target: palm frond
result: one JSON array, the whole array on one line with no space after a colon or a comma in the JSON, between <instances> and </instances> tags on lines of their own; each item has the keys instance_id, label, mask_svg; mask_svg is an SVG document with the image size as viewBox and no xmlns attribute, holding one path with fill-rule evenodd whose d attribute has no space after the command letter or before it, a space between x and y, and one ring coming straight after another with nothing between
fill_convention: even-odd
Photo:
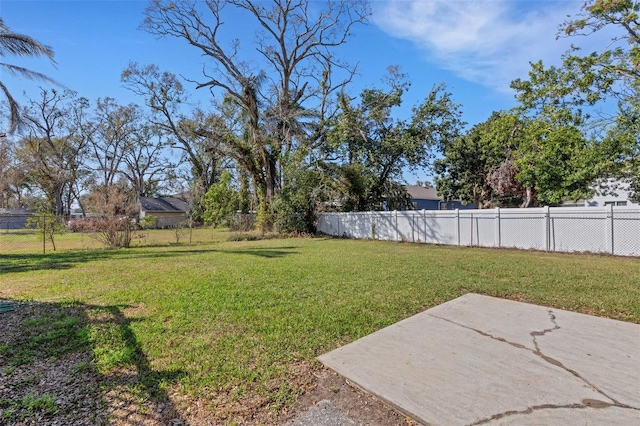
<instances>
[{"instance_id":1,"label":"palm frond","mask_svg":"<svg viewBox=\"0 0 640 426\"><path fill-rule=\"evenodd\" d=\"M0 91L3 92L9 106L10 113L9 116L9 128L7 133L11 134L15 132L22 122L18 104L12 96L6 86L0 81Z\"/></svg>"},{"instance_id":2,"label":"palm frond","mask_svg":"<svg viewBox=\"0 0 640 426\"><path fill-rule=\"evenodd\" d=\"M62 88L66 88L65 86L44 74L34 71L30 70L26 68L5 63L0 63L0 68L5 69L11 76L25 78L29 80L34 80L46 82L57 86Z\"/></svg>"},{"instance_id":3,"label":"palm frond","mask_svg":"<svg viewBox=\"0 0 640 426\"><path fill-rule=\"evenodd\" d=\"M54 54L53 50L49 47L28 36L12 32L0 16L0 57L11 55L24 57L25 56L46 56L55 67L55 62L53 58ZM0 63L0 70L4 70L13 76L25 78L29 80L37 80L56 85L65 89L67 88L44 74L22 67L5 63ZM9 107L9 129L8 133L13 133L19 128L22 121L20 116L18 103L11 95L5 84L0 81L0 92L2 92L7 100Z\"/></svg>"},{"instance_id":4,"label":"palm frond","mask_svg":"<svg viewBox=\"0 0 640 426\"><path fill-rule=\"evenodd\" d=\"M21 34L13 33L5 24L1 17L0 20L0 56L6 56L10 55L19 56L31 56L35 57L40 56L46 56L51 62L55 64L54 58L54 53L51 47L47 46L28 36Z\"/></svg>"}]
</instances>

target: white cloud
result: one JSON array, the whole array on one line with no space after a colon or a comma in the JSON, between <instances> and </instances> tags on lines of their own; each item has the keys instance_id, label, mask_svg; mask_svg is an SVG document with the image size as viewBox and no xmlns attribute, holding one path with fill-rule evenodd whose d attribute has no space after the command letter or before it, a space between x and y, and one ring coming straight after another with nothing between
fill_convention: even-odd
<instances>
[{"instance_id":1,"label":"white cloud","mask_svg":"<svg viewBox=\"0 0 640 426\"><path fill-rule=\"evenodd\" d=\"M389 0L374 3L374 23L389 35L411 41L424 50L427 59L442 68L450 70L462 78L503 91L509 91L509 84L513 79L526 77L530 68L529 63L542 59L546 65L559 64L561 56L576 39L555 39L559 24L570 14L578 14L582 3L578 1L534 1L406 0Z\"/></svg>"}]
</instances>

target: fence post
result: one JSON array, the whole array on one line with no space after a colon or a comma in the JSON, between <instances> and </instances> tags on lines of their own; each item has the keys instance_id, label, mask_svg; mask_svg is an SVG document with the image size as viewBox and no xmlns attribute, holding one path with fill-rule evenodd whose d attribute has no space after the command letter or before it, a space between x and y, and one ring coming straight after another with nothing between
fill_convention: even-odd
<instances>
[{"instance_id":1,"label":"fence post","mask_svg":"<svg viewBox=\"0 0 640 426\"><path fill-rule=\"evenodd\" d=\"M422 210L423 214L423 219L424 237L423 242L426 243L427 237L427 229L426 214L426 210L424 209Z\"/></svg>"},{"instance_id":2,"label":"fence post","mask_svg":"<svg viewBox=\"0 0 640 426\"><path fill-rule=\"evenodd\" d=\"M501 216L500 207L496 207L495 224L496 232L495 239L495 243L499 249L501 246Z\"/></svg>"},{"instance_id":3,"label":"fence post","mask_svg":"<svg viewBox=\"0 0 640 426\"><path fill-rule=\"evenodd\" d=\"M395 241L399 241L399 234L398 223L398 219L397 210L394 210L395 227Z\"/></svg>"},{"instance_id":4,"label":"fence post","mask_svg":"<svg viewBox=\"0 0 640 426\"><path fill-rule=\"evenodd\" d=\"M614 237L614 208L613 204L611 204L607 207L609 207L607 214L608 217L610 236L609 242L610 246L610 251L613 256L615 254Z\"/></svg>"},{"instance_id":5,"label":"fence post","mask_svg":"<svg viewBox=\"0 0 640 426\"><path fill-rule=\"evenodd\" d=\"M473 247L474 245L474 241L473 237L474 231L474 218L473 213L470 213L470 247Z\"/></svg>"},{"instance_id":6,"label":"fence post","mask_svg":"<svg viewBox=\"0 0 640 426\"><path fill-rule=\"evenodd\" d=\"M416 217L415 212L411 212L411 242L414 243L416 242Z\"/></svg>"},{"instance_id":7,"label":"fence post","mask_svg":"<svg viewBox=\"0 0 640 426\"><path fill-rule=\"evenodd\" d=\"M545 243L546 247L546 251L549 252L550 250L550 210L549 206L545 206L544 208L545 220L545 233L546 239Z\"/></svg>"},{"instance_id":8,"label":"fence post","mask_svg":"<svg viewBox=\"0 0 640 426\"><path fill-rule=\"evenodd\" d=\"M460 212L458 208L455 209L456 217L457 235L457 244L459 247L461 242L460 233Z\"/></svg>"},{"instance_id":9,"label":"fence post","mask_svg":"<svg viewBox=\"0 0 640 426\"><path fill-rule=\"evenodd\" d=\"M374 220L373 211L369 211L370 221L370 235L372 240L375 240L375 225Z\"/></svg>"},{"instance_id":10,"label":"fence post","mask_svg":"<svg viewBox=\"0 0 640 426\"><path fill-rule=\"evenodd\" d=\"M376 240L378 240L379 227L377 223L377 214L374 213L376 212L372 212L372 222L374 238Z\"/></svg>"},{"instance_id":11,"label":"fence post","mask_svg":"<svg viewBox=\"0 0 640 426\"><path fill-rule=\"evenodd\" d=\"M340 229L341 215L337 214L334 215L336 215L337 229L337 236L339 237L341 236L340 231Z\"/></svg>"}]
</instances>

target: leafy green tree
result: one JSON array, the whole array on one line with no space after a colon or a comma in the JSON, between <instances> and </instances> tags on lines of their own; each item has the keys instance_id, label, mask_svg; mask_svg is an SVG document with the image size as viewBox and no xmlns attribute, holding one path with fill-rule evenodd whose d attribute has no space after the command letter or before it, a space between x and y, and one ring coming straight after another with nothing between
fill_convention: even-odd
<instances>
[{"instance_id":1,"label":"leafy green tree","mask_svg":"<svg viewBox=\"0 0 640 426\"><path fill-rule=\"evenodd\" d=\"M338 189L339 185L335 179L335 175L328 173L327 164L321 162L307 163L308 156L304 150L298 150L295 155L290 158L284 163L287 179L284 185L277 195L274 201L274 209L275 217L274 226L276 231L286 233L314 233L316 229L316 214L320 211L331 210L333 204L344 194Z\"/></svg>"},{"instance_id":2,"label":"leafy green tree","mask_svg":"<svg viewBox=\"0 0 640 426\"><path fill-rule=\"evenodd\" d=\"M567 123L557 123L541 118L527 120L527 125L523 136L514 152L514 165L518 173L517 179L525 189L525 198L523 207L527 207L536 202L544 204L556 204L566 199L576 200L588 196L591 191L590 187L597 177L592 162L594 150L592 145L579 128Z\"/></svg>"},{"instance_id":3,"label":"leafy green tree","mask_svg":"<svg viewBox=\"0 0 640 426\"><path fill-rule=\"evenodd\" d=\"M598 145L586 137L580 127L580 117L574 115L567 108L544 104L531 116L523 115L527 109L495 113L485 122L477 125L464 136L443 145L443 157L435 162L437 188L447 200L454 199L475 203L480 208L492 205L508 206L517 205L524 207L540 204L556 204L566 199L577 199L587 196L591 190L590 186L597 176L598 168L593 166L598 157Z\"/></svg>"},{"instance_id":4,"label":"leafy green tree","mask_svg":"<svg viewBox=\"0 0 640 426\"><path fill-rule=\"evenodd\" d=\"M232 185L232 176L230 172L224 171L220 177L220 181L210 186L203 198L203 204L204 210L202 214L205 224L214 226L215 227L219 226L222 222L236 211L238 206L238 194Z\"/></svg>"},{"instance_id":5,"label":"leafy green tree","mask_svg":"<svg viewBox=\"0 0 640 426\"><path fill-rule=\"evenodd\" d=\"M156 227L158 221L156 216L152 215L146 215L138 221L138 225L144 230L151 229Z\"/></svg>"},{"instance_id":6,"label":"leafy green tree","mask_svg":"<svg viewBox=\"0 0 640 426\"><path fill-rule=\"evenodd\" d=\"M600 145L601 156L599 160L600 175L616 176L622 181L629 184L630 198L640 201L640 103L638 99L620 105L620 110L613 125L609 127ZM617 188L608 188L614 190Z\"/></svg>"},{"instance_id":7,"label":"leafy green tree","mask_svg":"<svg viewBox=\"0 0 640 426\"><path fill-rule=\"evenodd\" d=\"M237 129L228 128L226 136L210 130L204 133L214 141L222 136L226 147L240 167L244 168L250 175L258 202L259 215L268 216L271 209L271 203L282 182L280 161L289 156L298 147L318 140L317 134L327 113L330 95L350 81L355 70L334 56L336 49L347 41L354 26L365 21L370 13L368 3L360 0L329 0L313 3L309 0L276 0L269 2L245 0L211 1L203 2L154 0L147 9L143 28L154 35L176 37L201 52L210 62L204 67L202 80L197 87L209 89L216 96L239 109L243 124ZM227 43L236 36L227 32L230 28L224 24L229 12L246 19L247 27L257 26L257 31L246 30L241 38ZM339 70L345 77L336 82L338 73L332 74L333 70ZM245 35L256 33L255 39L249 41ZM245 45L250 45L250 53L245 53Z\"/></svg>"},{"instance_id":8,"label":"leafy green tree","mask_svg":"<svg viewBox=\"0 0 640 426\"><path fill-rule=\"evenodd\" d=\"M437 175L435 182L439 193L448 201L453 200L460 200L466 203L473 203L479 208L484 208L500 202L499 197L504 200L512 196L519 196L518 191L504 190L496 192L491 185L489 177L491 173L499 169L503 163L511 157L523 126L516 114L508 112L494 112L488 120L475 126L463 136L445 141L441 145L442 157L434 162L434 170ZM507 199L507 206L511 202Z\"/></svg>"},{"instance_id":9,"label":"leafy green tree","mask_svg":"<svg viewBox=\"0 0 640 426\"><path fill-rule=\"evenodd\" d=\"M525 113L531 117L542 117L543 121L556 123L555 130L542 130L545 126L538 123L533 131L542 139L538 146L532 141L529 146L533 148L520 162L519 167L525 168L524 179L531 180L535 174L539 181L562 180L565 194L576 196L590 192L584 190L584 181L592 179L591 185L610 176L628 179L634 187L640 187L640 169L637 158L639 149L635 122L637 115L638 86L640 82L640 49L638 3L630 0L587 0L579 13L561 24L559 36L585 36L604 31L612 35L610 42L600 50L585 54L575 47L564 55L562 66L545 68L541 61L533 64L528 80L517 80L512 83ZM569 151L574 151L563 180L558 176L557 159L566 159ZM534 157L546 161L536 171L528 165ZM546 191L546 200L558 199L558 193ZM612 99L618 103L617 113L610 107ZM576 131L582 132L582 142ZM577 150L583 155L575 155Z\"/></svg>"},{"instance_id":10,"label":"leafy green tree","mask_svg":"<svg viewBox=\"0 0 640 426\"><path fill-rule=\"evenodd\" d=\"M604 92L596 87L594 74L580 73L568 66L546 68L539 62L532 65L528 80L515 80L511 85L517 92L517 98L520 102L519 111L527 125L517 155L513 158L519 180L527 189L527 198L547 204L554 204L566 199L577 199L589 196L593 191L592 187L596 180L609 174L618 166L610 160L618 155L613 150L622 145L605 142L602 137L609 125L600 115L593 116L593 106L602 99Z\"/></svg>"},{"instance_id":11,"label":"leafy green tree","mask_svg":"<svg viewBox=\"0 0 640 426\"><path fill-rule=\"evenodd\" d=\"M587 0L584 4L580 13L566 20L560 27L561 35L570 36L585 36L604 31L612 34L611 41L599 51L585 55L581 55L575 49L566 55L564 65L568 70L575 71L577 75L584 77L583 83L595 83L595 93L604 94L608 92L626 97L637 90L637 85L640 80L640 21L638 17L640 6L636 0ZM613 81L620 82L622 86L614 87Z\"/></svg>"},{"instance_id":12,"label":"leafy green tree","mask_svg":"<svg viewBox=\"0 0 640 426\"><path fill-rule=\"evenodd\" d=\"M49 59L52 64L55 64L53 50L49 47L26 35L15 33L5 24L3 19L0 17L0 56L38 57L43 56ZM0 62L0 68L6 71L9 75L22 77L31 80L38 80L59 85L53 80L45 75L38 72L32 71L23 67L3 62ZM10 112L8 133L13 133L21 122L21 117L18 104L11 94L4 82L0 80L0 91L2 91L8 103Z\"/></svg>"},{"instance_id":13,"label":"leafy green tree","mask_svg":"<svg viewBox=\"0 0 640 426\"><path fill-rule=\"evenodd\" d=\"M598 158L598 145L592 140L588 139L577 125L569 121L564 121L556 116L540 115L533 117L520 117L511 134L511 138L505 152L505 158L498 167L494 167L487 176L487 182L495 194L496 198L509 205L518 199L522 201L521 208L541 204L556 204L566 199L576 200L588 196L592 191L591 186L598 175L598 167L594 167L594 163Z\"/></svg>"},{"instance_id":14,"label":"leafy green tree","mask_svg":"<svg viewBox=\"0 0 640 426\"><path fill-rule=\"evenodd\" d=\"M247 175L246 171L240 170L239 175L240 187L238 195L239 199L238 200L238 210L243 214L248 214L252 209L253 202L250 187L249 178Z\"/></svg>"},{"instance_id":15,"label":"leafy green tree","mask_svg":"<svg viewBox=\"0 0 640 426\"><path fill-rule=\"evenodd\" d=\"M287 183L277 195L274 201L274 206L275 216L274 227L277 232L286 233L311 233L315 232L315 220L318 204L322 198L321 193L323 189L321 182L321 175L315 170L308 168L299 168L294 172L288 171L288 178Z\"/></svg>"},{"instance_id":16,"label":"leafy green tree","mask_svg":"<svg viewBox=\"0 0 640 426\"><path fill-rule=\"evenodd\" d=\"M584 4L580 13L566 20L561 27L562 34L566 36L583 36L605 31L611 35L611 41L600 50L584 55L576 49L567 53L564 58L563 69L580 77L581 84L573 88L572 94L575 98L577 93L584 97L585 92L593 104L613 96L618 102L617 118L606 117L607 121L597 118L591 120L600 128L602 136L601 149L602 157L598 164L603 171L600 178L615 177L630 182L634 198L640 199L640 165L637 133L638 89L640 85L640 20L638 16L640 9L638 2L630 0L589 0Z\"/></svg>"},{"instance_id":17,"label":"leafy green tree","mask_svg":"<svg viewBox=\"0 0 640 426\"><path fill-rule=\"evenodd\" d=\"M407 120L393 120L391 115L393 108L401 105L403 93L407 90L409 84L397 68L390 68L389 90L367 89L362 92L359 104L354 104L344 94L340 98L340 110L328 134L329 143L335 156L342 160L331 165L338 181L342 182L346 200L345 209L361 211L380 209L385 205L389 208L401 207L408 199L398 183L404 171L430 167L436 148L458 137L462 124L458 107L442 85L433 87L423 102L413 108L411 118Z\"/></svg>"}]
</instances>

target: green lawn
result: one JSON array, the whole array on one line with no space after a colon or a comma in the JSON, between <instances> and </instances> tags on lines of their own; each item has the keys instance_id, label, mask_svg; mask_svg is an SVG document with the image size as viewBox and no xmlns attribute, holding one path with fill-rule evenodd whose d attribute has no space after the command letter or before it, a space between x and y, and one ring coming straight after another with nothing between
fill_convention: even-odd
<instances>
[{"instance_id":1,"label":"green lawn","mask_svg":"<svg viewBox=\"0 0 640 426\"><path fill-rule=\"evenodd\" d=\"M114 320L90 323L82 338L90 340L98 368L105 373L118 366L134 364L143 356L148 377L153 377L155 389L164 392L168 389L189 399L206 401L210 410L243 405L259 399L263 410L274 412L294 402L299 390L296 365L314 363L314 357L426 309L470 292L497 296L640 323L640 263L637 258L561 254L320 238L283 239L227 242L228 234L219 233L217 242L192 246L144 247L123 250L71 251L45 255L0 255L0 298L38 301L85 306L89 318L105 316Z\"/></svg>"}]
</instances>

